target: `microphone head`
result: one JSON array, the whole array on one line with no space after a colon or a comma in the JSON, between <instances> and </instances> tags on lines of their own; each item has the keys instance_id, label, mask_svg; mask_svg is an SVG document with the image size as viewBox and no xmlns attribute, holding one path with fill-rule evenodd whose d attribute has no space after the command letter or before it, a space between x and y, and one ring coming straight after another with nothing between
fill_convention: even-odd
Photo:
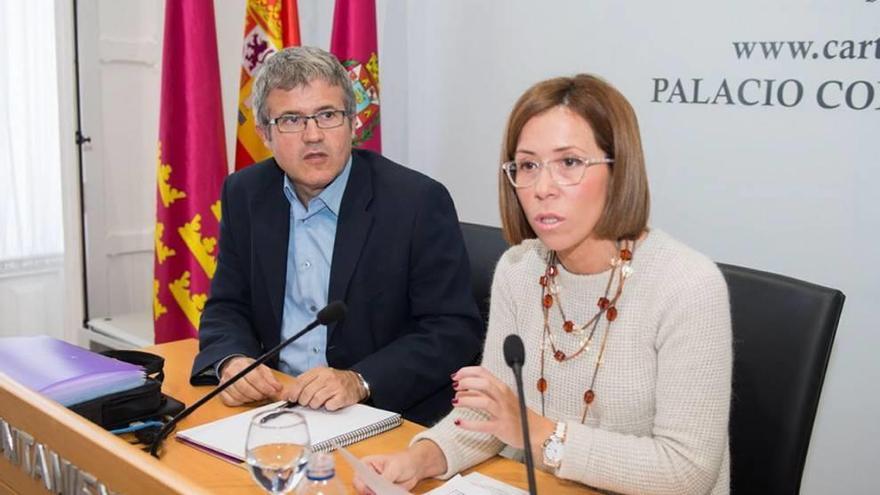
<instances>
[{"instance_id":1,"label":"microphone head","mask_svg":"<svg viewBox=\"0 0 880 495\"><path fill-rule=\"evenodd\" d=\"M505 339L503 345L504 358L508 366L512 367L516 365L522 366L524 364L525 352L522 339L517 334L510 334Z\"/></svg>"},{"instance_id":2,"label":"microphone head","mask_svg":"<svg viewBox=\"0 0 880 495\"><path fill-rule=\"evenodd\" d=\"M335 322L341 319L345 316L347 309L346 305L341 301L333 301L318 312L316 318L320 325L327 325Z\"/></svg>"}]
</instances>

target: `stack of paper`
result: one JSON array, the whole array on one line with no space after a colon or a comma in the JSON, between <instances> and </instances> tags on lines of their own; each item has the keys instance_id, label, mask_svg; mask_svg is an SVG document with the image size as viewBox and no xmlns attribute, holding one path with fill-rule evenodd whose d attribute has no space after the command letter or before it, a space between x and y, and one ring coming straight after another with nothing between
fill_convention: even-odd
<instances>
[{"instance_id":1,"label":"stack of paper","mask_svg":"<svg viewBox=\"0 0 880 495\"><path fill-rule=\"evenodd\" d=\"M0 338L0 372L29 388L57 401L63 405L68 406L109 394L135 388L145 383L145 373L141 367L104 356L66 342L46 336L14 337Z\"/></svg>"}]
</instances>

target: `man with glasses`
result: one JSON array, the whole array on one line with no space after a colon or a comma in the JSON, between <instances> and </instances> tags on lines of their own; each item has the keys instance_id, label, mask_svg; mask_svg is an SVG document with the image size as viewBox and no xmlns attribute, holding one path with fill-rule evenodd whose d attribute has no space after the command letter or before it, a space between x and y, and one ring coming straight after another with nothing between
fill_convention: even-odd
<instances>
[{"instance_id":1,"label":"man with glasses","mask_svg":"<svg viewBox=\"0 0 880 495\"><path fill-rule=\"evenodd\" d=\"M220 395L228 406L267 399L288 399L310 407L335 410L363 400L421 423L430 423L451 409L451 373L475 360L485 332L471 292L468 261L452 200L442 184L369 151L352 149L356 101L347 71L332 54L313 47L292 47L276 53L265 62L251 90L258 132L274 157L230 175L223 186L218 265L199 328L200 349L193 366L192 383L199 384L227 380L251 363L256 357L306 326L329 301L343 300L349 308L343 321L313 330L283 350L272 366L296 378L293 384L283 388L267 367L258 368Z\"/></svg>"}]
</instances>

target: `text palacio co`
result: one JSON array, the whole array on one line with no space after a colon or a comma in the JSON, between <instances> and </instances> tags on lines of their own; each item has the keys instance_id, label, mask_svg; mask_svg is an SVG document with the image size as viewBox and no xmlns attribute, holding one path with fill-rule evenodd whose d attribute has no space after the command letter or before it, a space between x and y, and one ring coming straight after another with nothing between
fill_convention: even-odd
<instances>
[{"instance_id":1,"label":"text palacio co","mask_svg":"<svg viewBox=\"0 0 880 495\"><path fill-rule=\"evenodd\" d=\"M736 81L725 79L714 82L700 78L683 79L679 78L659 78L652 78L653 89L651 102L656 103L782 107L790 108L808 101L813 101L822 109L880 110L880 81L857 80L853 81L827 80L817 85L810 98L806 99L808 92L804 83L795 79L774 79L748 78Z\"/></svg>"}]
</instances>

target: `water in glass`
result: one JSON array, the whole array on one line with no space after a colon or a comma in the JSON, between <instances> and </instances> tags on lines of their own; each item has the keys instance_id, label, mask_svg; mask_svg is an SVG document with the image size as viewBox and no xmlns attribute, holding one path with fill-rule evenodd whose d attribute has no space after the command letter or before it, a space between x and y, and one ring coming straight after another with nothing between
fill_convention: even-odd
<instances>
[{"instance_id":1,"label":"water in glass","mask_svg":"<svg viewBox=\"0 0 880 495\"><path fill-rule=\"evenodd\" d=\"M275 409L260 413L253 418L249 428L247 440L247 461L254 479L266 491L274 495L287 493L294 488L303 476L306 461L310 452L310 445L308 429L304 418L294 411L285 409Z\"/></svg>"}]
</instances>

